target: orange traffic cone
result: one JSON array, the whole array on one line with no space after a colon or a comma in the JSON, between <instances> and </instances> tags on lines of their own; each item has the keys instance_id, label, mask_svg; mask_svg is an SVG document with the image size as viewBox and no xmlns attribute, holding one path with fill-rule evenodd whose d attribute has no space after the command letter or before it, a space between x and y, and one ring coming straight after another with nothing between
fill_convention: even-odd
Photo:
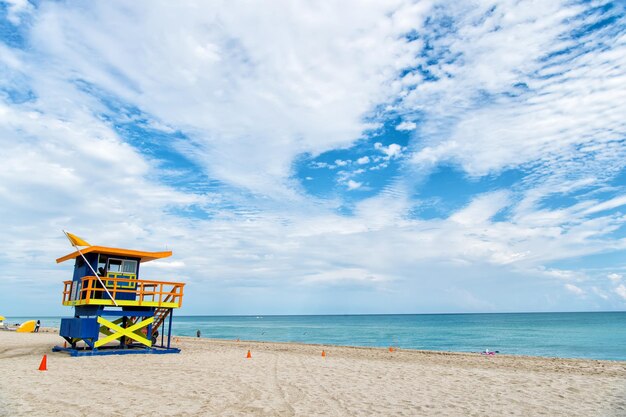
<instances>
[{"instance_id":1,"label":"orange traffic cone","mask_svg":"<svg viewBox=\"0 0 626 417\"><path fill-rule=\"evenodd\" d=\"M252 351L248 350L246 358L252 358L251 353L251 352Z\"/></svg>"},{"instance_id":2,"label":"orange traffic cone","mask_svg":"<svg viewBox=\"0 0 626 417\"><path fill-rule=\"evenodd\" d=\"M47 371L47 355L44 355L41 362L39 367L39 371Z\"/></svg>"},{"instance_id":3,"label":"orange traffic cone","mask_svg":"<svg viewBox=\"0 0 626 417\"><path fill-rule=\"evenodd\" d=\"M325 358L326 356L326 354L324 350L323 350L321 354L321 356Z\"/></svg>"}]
</instances>

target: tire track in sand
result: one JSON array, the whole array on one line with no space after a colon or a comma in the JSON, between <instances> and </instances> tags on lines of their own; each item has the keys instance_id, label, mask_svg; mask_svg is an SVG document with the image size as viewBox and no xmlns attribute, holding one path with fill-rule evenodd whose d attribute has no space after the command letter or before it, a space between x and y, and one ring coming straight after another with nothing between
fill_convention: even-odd
<instances>
[{"instance_id":1,"label":"tire track in sand","mask_svg":"<svg viewBox=\"0 0 626 417\"><path fill-rule=\"evenodd\" d=\"M348 409L342 402L342 401L329 391L321 381L317 381L311 378L314 374L309 366L307 366L301 355L297 355L297 360L302 371L301 374L307 376L307 383L320 389L325 394L319 397L327 406L325 412L332 412L332 415L340 417L347 416L355 416L355 414ZM329 415L325 413L324 415Z\"/></svg>"},{"instance_id":2,"label":"tire track in sand","mask_svg":"<svg viewBox=\"0 0 626 417\"><path fill-rule=\"evenodd\" d=\"M295 416L295 411L293 407L287 399L283 388L280 383L280 380L278 376L278 367L279 357L282 353L277 353L279 354L274 355L274 359L272 377L272 387L278 395L282 401L282 407L276 410L280 416Z\"/></svg>"}]
</instances>

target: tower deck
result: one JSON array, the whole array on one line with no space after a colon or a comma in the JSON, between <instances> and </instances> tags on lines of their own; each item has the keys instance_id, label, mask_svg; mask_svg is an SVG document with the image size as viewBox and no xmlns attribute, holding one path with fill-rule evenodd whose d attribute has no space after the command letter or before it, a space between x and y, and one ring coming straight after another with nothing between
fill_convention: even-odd
<instances>
[{"instance_id":1,"label":"tower deck","mask_svg":"<svg viewBox=\"0 0 626 417\"><path fill-rule=\"evenodd\" d=\"M182 302L184 283L164 281L105 277L101 279L117 305L126 307L130 306L172 308L181 308ZM61 303L65 306L79 306L90 305L115 306L113 301L108 295L96 276L86 276L77 281L69 280L64 282L63 299ZM119 297L123 294L132 296Z\"/></svg>"}]
</instances>

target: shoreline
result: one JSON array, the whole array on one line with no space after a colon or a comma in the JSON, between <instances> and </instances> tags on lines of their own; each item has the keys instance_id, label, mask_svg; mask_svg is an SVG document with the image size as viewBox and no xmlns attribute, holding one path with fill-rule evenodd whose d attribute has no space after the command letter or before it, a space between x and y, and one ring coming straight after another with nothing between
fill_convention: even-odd
<instances>
[{"instance_id":1,"label":"shoreline","mask_svg":"<svg viewBox=\"0 0 626 417\"><path fill-rule=\"evenodd\" d=\"M432 355L454 355L475 357L475 356L491 358L499 357L532 359L545 360L570 361L584 361L597 362L620 363L626 364L626 360L610 359L576 358L549 356L528 355L516 354L498 353L494 355L484 355L479 352L457 351L435 350L405 348L393 346L371 346L343 345L312 343L297 342L287 341L267 341L240 339L239 340L201 337L199 338L191 336L181 336L172 334L172 346L176 338L189 341L200 340L217 343L250 344L261 345L265 344L270 345L307 346L329 349L334 348L356 349L382 351L388 351L389 347L393 348L395 352L418 353ZM40 327L40 333L58 334L59 330L57 328L45 327Z\"/></svg>"}]
</instances>

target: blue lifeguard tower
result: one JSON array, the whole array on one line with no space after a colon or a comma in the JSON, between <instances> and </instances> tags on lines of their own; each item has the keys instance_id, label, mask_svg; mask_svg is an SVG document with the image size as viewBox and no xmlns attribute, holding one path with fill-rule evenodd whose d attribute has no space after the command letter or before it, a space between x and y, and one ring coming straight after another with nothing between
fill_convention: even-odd
<instances>
[{"instance_id":1,"label":"blue lifeguard tower","mask_svg":"<svg viewBox=\"0 0 626 417\"><path fill-rule=\"evenodd\" d=\"M173 310L182 306L184 283L139 279L139 270L142 263L171 256L172 251L150 252L90 245L76 236L65 233L77 250L55 261L60 263L71 259L75 260L73 279L64 282L63 305L74 307L74 317L61 319L60 334L67 342L66 347L55 346L52 351L65 351L73 356L142 353L177 353L181 350L171 346L171 330ZM88 246L81 249L77 246Z\"/></svg>"}]
</instances>

